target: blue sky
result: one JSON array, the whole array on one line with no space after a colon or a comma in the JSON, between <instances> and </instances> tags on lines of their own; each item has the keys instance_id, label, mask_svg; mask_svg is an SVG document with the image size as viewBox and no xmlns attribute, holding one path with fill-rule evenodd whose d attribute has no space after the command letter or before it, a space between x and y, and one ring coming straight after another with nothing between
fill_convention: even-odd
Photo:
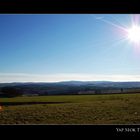
<instances>
[{"instance_id":1,"label":"blue sky","mask_svg":"<svg viewBox=\"0 0 140 140\"><path fill-rule=\"evenodd\" d=\"M126 38L119 27L130 27L132 23L132 15L126 14L64 14L22 14L8 14L1 14L0 17L0 78L0 82L33 81L53 81L76 80L115 80L119 81L136 80L140 80L139 76L140 74L140 68L139 47L136 48L134 44L127 39Z\"/></svg>"}]
</instances>

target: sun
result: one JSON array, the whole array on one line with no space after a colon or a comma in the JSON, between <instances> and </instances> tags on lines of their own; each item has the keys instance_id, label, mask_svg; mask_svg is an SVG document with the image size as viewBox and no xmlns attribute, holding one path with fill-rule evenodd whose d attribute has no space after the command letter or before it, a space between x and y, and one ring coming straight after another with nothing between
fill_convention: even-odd
<instances>
[{"instance_id":1,"label":"sun","mask_svg":"<svg viewBox=\"0 0 140 140\"><path fill-rule=\"evenodd\" d=\"M133 25L132 27L127 30L127 36L130 41L136 43L140 43L140 26L136 25Z\"/></svg>"}]
</instances>

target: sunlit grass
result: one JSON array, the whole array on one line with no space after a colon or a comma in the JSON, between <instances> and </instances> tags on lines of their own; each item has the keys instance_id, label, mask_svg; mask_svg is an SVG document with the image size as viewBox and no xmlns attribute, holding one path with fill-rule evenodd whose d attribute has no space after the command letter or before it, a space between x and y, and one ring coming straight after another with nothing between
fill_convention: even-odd
<instances>
[{"instance_id":1,"label":"sunlit grass","mask_svg":"<svg viewBox=\"0 0 140 140\"><path fill-rule=\"evenodd\" d=\"M0 112L0 124L140 124L140 108L139 110L140 102L140 94L120 94L116 95L84 95L62 96L52 96L28 97L6 98L0 99L0 102L30 102L42 102L54 102L54 104L43 104L27 105L7 106L3 106L3 111ZM58 104L60 103L59 102L65 102L63 103Z\"/></svg>"}]
</instances>

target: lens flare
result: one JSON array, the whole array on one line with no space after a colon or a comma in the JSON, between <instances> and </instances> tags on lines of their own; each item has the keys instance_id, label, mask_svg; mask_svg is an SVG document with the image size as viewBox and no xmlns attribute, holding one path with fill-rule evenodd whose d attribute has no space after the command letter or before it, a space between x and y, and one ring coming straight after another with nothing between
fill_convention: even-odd
<instances>
[{"instance_id":1,"label":"lens flare","mask_svg":"<svg viewBox=\"0 0 140 140\"><path fill-rule=\"evenodd\" d=\"M140 26L137 25L133 25L132 27L127 30L128 36L127 36L130 41L138 44L139 42L140 44Z\"/></svg>"}]
</instances>

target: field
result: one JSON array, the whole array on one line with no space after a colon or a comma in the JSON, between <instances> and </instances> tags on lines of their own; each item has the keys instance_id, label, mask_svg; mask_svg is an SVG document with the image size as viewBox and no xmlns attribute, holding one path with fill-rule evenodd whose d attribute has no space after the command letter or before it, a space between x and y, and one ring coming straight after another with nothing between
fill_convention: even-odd
<instances>
[{"instance_id":1,"label":"field","mask_svg":"<svg viewBox=\"0 0 140 140\"><path fill-rule=\"evenodd\" d=\"M114 95L78 95L56 96L49 96L27 97L4 98L0 98L0 105L2 105L3 110L0 110L0 124L140 124L140 94L116 94Z\"/></svg>"}]
</instances>

